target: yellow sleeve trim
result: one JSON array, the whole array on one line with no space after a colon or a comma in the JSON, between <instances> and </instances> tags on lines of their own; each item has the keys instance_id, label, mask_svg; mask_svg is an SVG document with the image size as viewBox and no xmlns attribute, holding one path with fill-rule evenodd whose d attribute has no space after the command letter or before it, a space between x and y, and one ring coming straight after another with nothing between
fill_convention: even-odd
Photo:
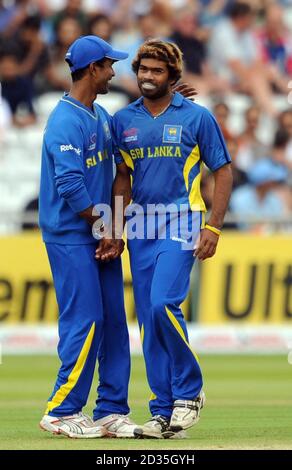
<instances>
[{"instance_id":1,"label":"yellow sleeve trim","mask_svg":"<svg viewBox=\"0 0 292 470\"><path fill-rule=\"evenodd\" d=\"M134 166L133 161L131 157L128 153L123 150L119 148L119 150L124 160L124 161L129 168L133 170L134 170Z\"/></svg>"}]
</instances>

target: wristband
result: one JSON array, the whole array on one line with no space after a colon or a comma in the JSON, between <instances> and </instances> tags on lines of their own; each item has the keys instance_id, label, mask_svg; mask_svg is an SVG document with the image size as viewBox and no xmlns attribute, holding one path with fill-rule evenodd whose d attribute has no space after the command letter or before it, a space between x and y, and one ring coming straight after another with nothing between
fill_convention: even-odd
<instances>
[{"instance_id":1,"label":"wristband","mask_svg":"<svg viewBox=\"0 0 292 470\"><path fill-rule=\"evenodd\" d=\"M205 225L205 229L207 229L211 231L217 235L218 236L222 235L221 234L221 230L217 229L217 228L207 224Z\"/></svg>"}]
</instances>

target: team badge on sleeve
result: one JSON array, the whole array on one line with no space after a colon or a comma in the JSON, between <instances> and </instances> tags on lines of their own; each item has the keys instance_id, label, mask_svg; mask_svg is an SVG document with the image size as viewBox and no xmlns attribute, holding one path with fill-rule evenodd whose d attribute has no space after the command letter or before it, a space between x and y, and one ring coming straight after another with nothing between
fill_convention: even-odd
<instances>
[{"instance_id":1,"label":"team badge on sleeve","mask_svg":"<svg viewBox=\"0 0 292 470\"><path fill-rule=\"evenodd\" d=\"M127 129L123 132L124 142L133 142L138 140L138 129L136 128L129 128L131 129Z\"/></svg>"},{"instance_id":2,"label":"team badge on sleeve","mask_svg":"<svg viewBox=\"0 0 292 470\"><path fill-rule=\"evenodd\" d=\"M168 125L164 125L163 138L163 143L181 143L182 126L176 126Z\"/></svg>"}]
</instances>

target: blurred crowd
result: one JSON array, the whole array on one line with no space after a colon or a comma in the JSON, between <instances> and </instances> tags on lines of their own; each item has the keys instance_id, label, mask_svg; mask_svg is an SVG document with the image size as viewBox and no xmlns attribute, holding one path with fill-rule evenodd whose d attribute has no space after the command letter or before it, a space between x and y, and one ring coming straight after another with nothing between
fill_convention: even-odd
<instances>
[{"instance_id":1,"label":"blurred crowd","mask_svg":"<svg viewBox=\"0 0 292 470\"><path fill-rule=\"evenodd\" d=\"M206 96L212 99L214 113L222 130L233 159L234 187L230 205L231 213L249 217L284 218L292 214L292 110L289 95L292 91L292 7L292 0L281 0L276 2L269 0L31 0L0 0L0 72L2 100L2 107L11 118L12 125L21 127L35 124L38 119L35 98L45 93L53 91L68 91L70 84L70 71L64 60L65 53L71 43L82 34L96 34L119 48L129 52L129 59L116 64L112 89L126 95L129 102L138 97L139 93L134 75L131 70L131 62L140 44L148 38L158 37L175 42L183 52L185 65L183 79L196 88L200 97ZM236 136L229 127L231 116L227 98L234 93L250 97L252 104L245 112L243 132ZM258 130L261 120L267 116L273 121L275 130L268 145L259 138ZM202 192L209 207L213 186L212 179L206 170L202 182ZM275 104L278 96L286 98L287 108L279 110ZM247 223L238 225L243 229L251 228Z\"/></svg>"},{"instance_id":2,"label":"blurred crowd","mask_svg":"<svg viewBox=\"0 0 292 470\"><path fill-rule=\"evenodd\" d=\"M233 191L231 197L229 209L233 223L226 223L226 227L257 231L271 231L274 222L279 222L279 228L291 231L292 227L292 108L282 111L279 115L276 122L277 126L270 145L266 145L258 136L257 132L262 114L260 108L254 104L245 111L245 126L243 132L238 135L233 135L228 126L229 109L225 102L218 102L214 107L213 111L222 130L228 149L233 161L232 167L233 171ZM214 181L212 176L206 169L202 181L202 193L207 205L210 210ZM286 221L283 225L280 221Z\"/></svg>"}]
</instances>

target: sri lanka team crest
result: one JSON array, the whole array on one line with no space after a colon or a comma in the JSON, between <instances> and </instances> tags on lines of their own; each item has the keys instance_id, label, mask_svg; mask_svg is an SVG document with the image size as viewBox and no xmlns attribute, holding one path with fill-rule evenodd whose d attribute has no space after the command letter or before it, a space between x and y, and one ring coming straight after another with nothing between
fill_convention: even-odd
<instances>
[{"instance_id":1,"label":"sri lanka team crest","mask_svg":"<svg viewBox=\"0 0 292 470\"><path fill-rule=\"evenodd\" d=\"M163 138L163 143L181 143L182 126L180 126L164 125Z\"/></svg>"}]
</instances>

